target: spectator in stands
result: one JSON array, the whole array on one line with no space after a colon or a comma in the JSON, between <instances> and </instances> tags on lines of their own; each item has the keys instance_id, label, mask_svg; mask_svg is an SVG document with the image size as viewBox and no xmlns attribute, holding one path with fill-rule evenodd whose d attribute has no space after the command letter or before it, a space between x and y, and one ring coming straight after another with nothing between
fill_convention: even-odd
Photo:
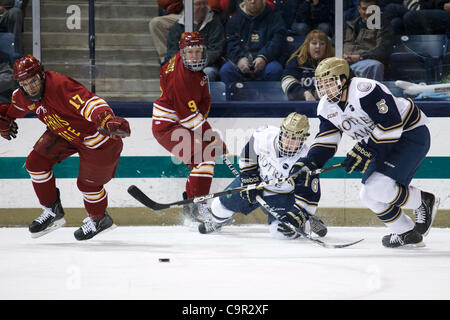
<instances>
[{"instance_id":1,"label":"spectator in stands","mask_svg":"<svg viewBox=\"0 0 450 320\"><path fill-rule=\"evenodd\" d=\"M11 98L13 90L17 87L15 81L13 77L13 73L12 69L9 64L9 57L6 55L0 52L0 104L7 103L11 102Z\"/></svg>"},{"instance_id":2,"label":"spectator in stands","mask_svg":"<svg viewBox=\"0 0 450 320\"><path fill-rule=\"evenodd\" d=\"M194 32L199 32L206 44L207 52L207 61L206 66L203 71L207 74L210 81L217 81L219 76L219 68L221 64L225 46L225 30L219 15L212 10L207 4L206 0L193 0L193 12L194 24L193 26ZM179 41L183 32L185 31L184 20L184 14L172 27L170 30L167 42L167 54L165 62L166 62L179 51Z\"/></svg>"},{"instance_id":3,"label":"spectator in stands","mask_svg":"<svg viewBox=\"0 0 450 320\"><path fill-rule=\"evenodd\" d=\"M313 101L319 98L315 92L314 79L315 70L320 61L326 58L334 56L334 48L326 33L321 30L313 29L307 36L304 42L291 56L288 60L285 67L281 84L283 91L287 96L289 100L300 100Z\"/></svg>"},{"instance_id":4,"label":"spectator in stands","mask_svg":"<svg viewBox=\"0 0 450 320\"><path fill-rule=\"evenodd\" d=\"M231 18L231 16L235 14L239 5L242 1L243 0L219 0L222 14L222 20L224 24ZM268 5L273 9L277 8L276 7L276 3L274 3L274 0L265 0ZM283 2L283 0L278 0L277 3ZM297 0L292 0L295 1Z\"/></svg>"},{"instance_id":5,"label":"spectator in stands","mask_svg":"<svg viewBox=\"0 0 450 320\"><path fill-rule=\"evenodd\" d=\"M383 15L386 20L391 22L391 25L395 34L400 35L406 34L403 18L406 13L410 11L420 10L420 0L395 0L397 1L392 1L386 5L383 9Z\"/></svg>"},{"instance_id":6,"label":"spectator in stands","mask_svg":"<svg viewBox=\"0 0 450 320\"><path fill-rule=\"evenodd\" d=\"M334 20L334 1L320 0L298 0L295 10L295 18L292 25L288 25L294 34L306 37L310 30L315 29L319 29L325 32L330 38L332 35Z\"/></svg>"},{"instance_id":7,"label":"spectator in stands","mask_svg":"<svg viewBox=\"0 0 450 320\"><path fill-rule=\"evenodd\" d=\"M15 0L0 0L0 30L5 32L13 33L17 37L21 36L23 25L23 19L22 8L15 6Z\"/></svg>"},{"instance_id":8,"label":"spectator in stands","mask_svg":"<svg viewBox=\"0 0 450 320\"><path fill-rule=\"evenodd\" d=\"M287 28L287 36L294 35L291 29L290 29L293 24L295 21L295 15L298 7L300 3L300 1L294 0L277 0L274 4L274 10L276 11L280 11L280 13L284 21Z\"/></svg>"},{"instance_id":9,"label":"spectator in stands","mask_svg":"<svg viewBox=\"0 0 450 320\"><path fill-rule=\"evenodd\" d=\"M438 0L426 1L422 0L419 1L420 9L415 11L409 11L403 16L403 20L405 27L406 34L446 34L450 36L450 0Z\"/></svg>"},{"instance_id":10,"label":"spectator in stands","mask_svg":"<svg viewBox=\"0 0 450 320\"><path fill-rule=\"evenodd\" d=\"M283 70L282 64L276 59L279 59L286 34L286 27L280 13L275 11L262 0L244 0L240 5L237 11L228 22L226 26L226 34L227 48L226 53L228 61L220 68L220 79L229 87L233 83L237 81L262 80L271 81L280 81Z\"/></svg>"},{"instance_id":11,"label":"spectator in stands","mask_svg":"<svg viewBox=\"0 0 450 320\"><path fill-rule=\"evenodd\" d=\"M357 77L363 77L373 79L378 81L382 81L384 77L384 65L388 65L388 56L392 52L394 37L390 23L381 17L381 23L380 28L368 28L367 24L368 18L372 15L368 11L369 6L378 4L376 0L359 0L358 11L360 16L353 20L345 22L344 41L343 49L344 53L344 59L348 61L351 69Z\"/></svg>"},{"instance_id":12,"label":"spectator in stands","mask_svg":"<svg viewBox=\"0 0 450 320\"><path fill-rule=\"evenodd\" d=\"M149 23L149 28L152 39L160 59L161 64L163 63L167 52L167 41L169 30L174 24L182 15L183 7L183 0L158 0L158 5L163 15L152 18Z\"/></svg>"}]
</instances>

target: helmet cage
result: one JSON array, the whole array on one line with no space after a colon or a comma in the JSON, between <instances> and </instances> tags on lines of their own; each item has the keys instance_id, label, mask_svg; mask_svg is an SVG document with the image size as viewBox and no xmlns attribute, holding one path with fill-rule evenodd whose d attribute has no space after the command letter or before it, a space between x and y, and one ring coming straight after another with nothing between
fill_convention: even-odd
<instances>
[{"instance_id":1,"label":"helmet cage","mask_svg":"<svg viewBox=\"0 0 450 320\"><path fill-rule=\"evenodd\" d=\"M298 154L302 147L305 141L307 140L308 134L297 134L291 133L287 131L281 130L278 136L278 148L279 154L283 157L292 157Z\"/></svg>"},{"instance_id":2,"label":"helmet cage","mask_svg":"<svg viewBox=\"0 0 450 320\"><path fill-rule=\"evenodd\" d=\"M23 80L16 81L20 90L21 90L25 98L26 98L32 101L37 101L41 100L44 91L45 85L45 74L42 72L38 73L35 74L35 75ZM39 89L38 93L32 96L28 93L29 91L25 89L27 88L31 88L34 92L35 90L34 89L38 87L39 85ZM26 82L26 84L23 83Z\"/></svg>"},{"instance_id":3,"label":"helmet cage","mask_svg":"<svg viewBox=\"0 0 450 320\"><path fill-rule=\"evenodd\" d=\"M184 66L188 69L192 71L199 71L203 70L206 66L207 58L206 47L203 45L194 45L190 46L186 46L180 50L181 56ZM202 56L200 60L194 61L186 58L186 55L185 50L190 48L202 48Z\"/></svg>"},{"instance_id":4,"label":"helmet cage","mask_svg":"<svg viewBox=\"0 0 450 320\"><path fill-rule=\"evenodd\" d=\"M280 155L286 157L291 157L297 154L301 149L304 143L309 135L309 125L308 118L304 115L292 112L283 120L280 129L278 136L277 143L278 150Z\"/></svg>"},{"instance_id":5,"label":"helmet cage","mask_svg":"<svg viewBox=\"0 0 450 320\"><path fill-rule=\"evenodd\" d=\"M330 77L315 79L315 84L316 90L320 98L327 96L328 102L333 103L337 103L340 101L343 91L343 87L340 76L335 75Z\"/></svg>"}]
</instances>

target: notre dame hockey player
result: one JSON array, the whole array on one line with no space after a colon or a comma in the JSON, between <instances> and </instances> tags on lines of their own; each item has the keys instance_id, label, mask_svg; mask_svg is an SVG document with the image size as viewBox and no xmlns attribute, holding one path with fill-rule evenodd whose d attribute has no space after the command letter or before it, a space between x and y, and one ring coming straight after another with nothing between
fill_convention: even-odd
<instances>
[{"instance_id":1,"label":"notre dame hockey player","mask_svg":"<svg viewBox=\"0 0 450 320\"><path fill-rule=\"evenodd\" d=\"M393 232L383 237L382 244L386 247L423 246L423 238L428 234L436 214L439 203L439 197L410 185L411 181L430 148L430 133L426 125L428 121L425 115L412 100L393 96L389 89L381 83L370 79L354 77L350 77L349 66L346 60L334 57L322 60L315 72L315 83L318 94L321 98L316 111L320 121L319 132L316 136L305 159L305 164L312 170L322 167L335 154L343 133L347 134L355 141L355 145L347 154L344 162L347 173L358 171L362 173L362 187L360 191L361 202L374 212L381 221ZM414 209L415 222L403 212L402 208Z\"/></svg>"}]
</instances>

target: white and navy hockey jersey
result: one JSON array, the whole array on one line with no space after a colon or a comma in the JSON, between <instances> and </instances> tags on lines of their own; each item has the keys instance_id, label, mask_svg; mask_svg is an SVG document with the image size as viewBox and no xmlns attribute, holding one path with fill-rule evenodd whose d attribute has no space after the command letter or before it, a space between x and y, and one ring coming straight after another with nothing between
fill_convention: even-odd
<instances>
[{"instance_id":1,"label":"white and navy hockey jersey","mask_svg":"<svg viewBox=\"0 0 450 320\"><path fill-rule=\"evenodd\" d=\"M279 155L277 144L280 128L272 126L264 126L257 129L243 150L239 160L239 166L242 174L248 174L250 173L259 174L261 180L266 181L278 178L288 177L292 167L300 158L305 158L309 149L304 143L295 156L291 157L283 157ZM309 212L314 214L320 198L320 186L318 178L314 178L310 187L304 187L304 183L298 181L294 186L290 180L279 184L267 186L264 191L264 195L284 194L293 192L295 195L295 202Z\"/></svg>"},{"instance_id":2,"label":"white and navy hockey jersey","mask_svg":"<svg viewBox=\"0 0 450 320\"><path fill-rule=\"evenodd\" d=\"M315 137L307 157L321 167L335 154L343 132L357 142L365 141L371 149L376 151L378 156L383 157L387 155L392 147L401 137L404 132L426 124L428 120L424 113L417 107L411 99L399 98L394 96L384 84L374 80L356 77L351 79L348 89L347 101L334 104L328 102L326 97L322 97L316 110L320 121L319 133Z\"/></svg>"}]
</instances>

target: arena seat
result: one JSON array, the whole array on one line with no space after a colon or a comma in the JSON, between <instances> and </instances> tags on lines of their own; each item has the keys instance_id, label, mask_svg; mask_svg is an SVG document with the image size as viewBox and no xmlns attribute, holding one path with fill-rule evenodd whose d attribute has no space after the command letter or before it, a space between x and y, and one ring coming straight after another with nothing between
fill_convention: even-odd
<instances>
[{"instance_id":1,"label":"arena seat","mask_svg":"<svg viewBox=\"0 0 450 320\"><path fill-rule=\"evenodd\" d=\"M0 52L4 53L4 54L8 55L11 67L12 66L13 66L15 60L20 57L19 51L19 47L18 42L14 34L6 32L0 32Z\"/></svg>"},{"instance_id":2,"label":"arena seat","mask_svg":"<svg viewBox=\"0 0 450 320\"><path fill-rule=\"evenodd\" d=\"M209 84L211 99L213 101L225 101L226 99L226 88L225 83L219 81L215 81L213 82L209 82Z\"/></svg>"},{"instance_id":3,"label":"arena seat","mask_svg":"<svg viewBox=\"0 0 450 320\"><path fill-rule=\"evenodd\" d=\"M271 101L276 100L288 100L281 87L281 82L277 81L249 81L247 82L237 82L231 85L231 87L227 93L227 100L247 100L256 101L267 100Z\"/></svg>"},{"instance_id":4,"label":"arena seat","mask_svg":"<svg viewBox=\"0 0 450 320\"><path fill-rule=\"evenodd\" d=\"M448 44L448 39L446 35L440 34L438 35L414 35L402 36L399 44L395 45L389 59L389 71L386 78L388 80L403 80L413 82L426 82L437 81L442 77L443 69L443 60Z\"/></svg>"}]
</instances>

